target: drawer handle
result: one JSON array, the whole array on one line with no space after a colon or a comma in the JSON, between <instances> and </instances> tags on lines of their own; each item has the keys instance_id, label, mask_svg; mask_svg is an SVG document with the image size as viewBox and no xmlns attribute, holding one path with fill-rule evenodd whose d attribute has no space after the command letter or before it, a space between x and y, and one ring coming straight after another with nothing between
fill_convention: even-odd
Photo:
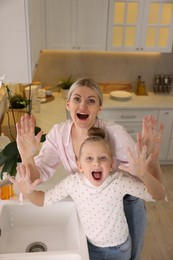
<instances>
[{"instance_id":1,"label":"drawer handle","mask_svg":"<svg viewBox=\"0 0 173 260\"><path fill-rule=\"evenodd\" d=\"M121 118L125 119L129 119L127 118L132 119L136 118L136 115L121 115Z\"/></svg>"}]
</instances>

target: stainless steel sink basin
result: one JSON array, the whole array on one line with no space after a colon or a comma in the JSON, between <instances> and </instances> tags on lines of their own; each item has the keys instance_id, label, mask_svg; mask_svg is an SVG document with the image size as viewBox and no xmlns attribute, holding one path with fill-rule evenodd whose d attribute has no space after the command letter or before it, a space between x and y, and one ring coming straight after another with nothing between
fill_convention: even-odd
<instances>
[{"instance_id":1,"label":"stainless steel sink basin","mask_svg":"<svg viewBox=\"0 0 173 260\"><path fill-rule=\"evenodd\" d=\"M24 202L22 206L18 201L12 201L0 201L0 259L11 259L15 260L24 259L41 259L46 260L50 259L73 260L88 260L88 253L86 239L78 217L75 205L72 201L68 200L59 202L51 206L41 208L33 205L28 202Z\"/></svg>"}]
</instances>

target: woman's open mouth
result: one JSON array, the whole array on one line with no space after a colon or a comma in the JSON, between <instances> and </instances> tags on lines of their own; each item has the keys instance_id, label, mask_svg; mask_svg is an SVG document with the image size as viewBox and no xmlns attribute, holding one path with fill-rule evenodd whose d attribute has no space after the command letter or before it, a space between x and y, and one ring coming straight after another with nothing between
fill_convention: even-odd
<instances>
[{"instance_id":1,"label":"woman's open mouth","mask_svg":"<svg viewBox=\"0 0 173 260\"><path fill-rule=\"evenodd\" d=\"M89 114L85 114L77 113L77 116L80 120L84 120L88 118L89 116Z\"/></svg>"},{"instance_id":2,"label":"woman's open mouth","mask_svg":"<svg viewBox=\"0 0 173 260\"><path fill-rule=\"evenodd\" d=\"M92 175L94 179L98 181L99 180L101 180L102 172L100 171L92 171Z\"/></svg>"}]
</instances>

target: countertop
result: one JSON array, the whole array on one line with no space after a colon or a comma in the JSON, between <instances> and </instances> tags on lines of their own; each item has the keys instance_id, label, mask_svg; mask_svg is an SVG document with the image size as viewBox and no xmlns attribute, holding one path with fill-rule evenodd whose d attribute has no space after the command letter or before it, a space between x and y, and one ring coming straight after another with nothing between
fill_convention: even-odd
<instances>
[{"instance_id":1,"label":"countertop","mask_svg":"<svg viewBox=\"0 0 173 260\"><path fill-rule=\"evenodd\" d=\"M173 109L173 94L154 94L153 92L149 92L147 96L138 96L134 93L132 93L132 97L128 100L126 101L121 101L112 99L109 94L103 94L103 109L140 109L138 108L147 109ZM55 99L47 103L41 103L41 107L39 113L32 111L36 119L37 125L46 133L51 129L54 124L62 122L66 120L67 119L66 108L65 103L66 105L66 101L63 97L62 99L61 93L57 92L53 92L53 97L54 95Z\"/></svg>"},{"instance_id":2,"label":"countertop","mask_svg":"<svg viewBox=\"0 0 173 260\"><path fill-rule=\"evenodd\" d=\"M35 112L33 108L32 113L36 119L36 125L39 126L46 134L52 127L52 126L58 123L65 121L67 119L66 114L66 102L64 98L62 98L61 93L57 92L53 92L54 100L51 101L46 103L41 103L40 108L40 112Z\"/></svg>"},{"instance_id":3,"label":"countertop","mask_svg":"<svg viewBox=\"0 0 173 260\"><path fill-rule=\"evenodd\" d=\"M134 93L132 93L132 97L128 100L115 100L111 98L109 94L104 94L103 108L106 109L135 109L139 108L146 109L173 109L173 93L169 94L154 94L153 92L149 92L147 96L138 96Z\"/></svg>"}]
</instances>

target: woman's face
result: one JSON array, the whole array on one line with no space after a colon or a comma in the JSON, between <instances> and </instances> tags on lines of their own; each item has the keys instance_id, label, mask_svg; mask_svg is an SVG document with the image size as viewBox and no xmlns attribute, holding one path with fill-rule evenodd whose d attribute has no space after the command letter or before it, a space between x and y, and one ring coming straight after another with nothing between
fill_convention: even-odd
<instances>
[{"instance_id":1,"label":"woman's face","mask_svg":"<svg viewBox=\"0 0 173 260\"><path fill-rule=\"evenodd\" d=\"M78 160L78 165L80 172L82 172L85 176L90 182L93 185L97 187L101 185L110 174L112 170L112 160L110 148L105 143L101 142L89 142L83 145L85 146L82 149L79 161Z\"/></svg>"},{"instance_id":2,"label":"woman's face","mask_svg":"<svg viewBox=\"0 0 173 260\"><path fill-rule=\"evenodd\" d=\"M69 100L67 101L66 106L70 113L72 119L75 125L81 128L89 128L95 124L95 121L99 111L101 111L102 107L99 103L99 99L98 95L95 91L88 87L82 87L78 86L73 92Z\"/></svg>"}]
</instances>

